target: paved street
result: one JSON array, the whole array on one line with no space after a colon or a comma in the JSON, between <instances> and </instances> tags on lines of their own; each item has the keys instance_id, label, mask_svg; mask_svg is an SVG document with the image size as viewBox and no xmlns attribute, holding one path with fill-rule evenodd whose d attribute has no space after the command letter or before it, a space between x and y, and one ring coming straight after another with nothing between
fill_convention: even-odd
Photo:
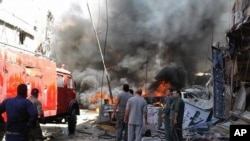
<instances>
[{"instance_id":1,"label":"paved street","mask_svg":"<svg viewBox=\"0 0 250 141\"><path fill-rule=\"evenodd\" d=\"M79 112L81 112L79 116L77 118L77 124L76 133L73 135L68 135L67 129L67 125L65 124L41 124L42 129L44 133L44 135L48 136L52 136L53 137L47 140L62 141L110 141L114 140L114 127L108 124L104 125L103 123L100 128L96 121L98 115L97 112L88 110L82 110ZM111 138L110 136L106 135L111 135ZM107 132L104 131L106 130Z\"/></svg>"},{"instance_id":2,"label":"paved street","mask_svg":"<svg viewBox=\"0 0 250 141\"><path fill-rule=\"evenodd\" d=\"M55 141L115 141L115 130L114 125L112 125L108 122L109 123L97 124L98 114L96 111L88 110L82 110L81 109L80 114L77 118L77 126L76 131L74 135L68 135L67 126L66 124L44 124L46 125L41 124L41 126L45 136L50 136L53 138L49 138L48 141L50 140ZM152 137L154 137L157 141L164 138L164 133L163 130L161 134L161 132L152 132Z\"/></svg>"}]
</instances>

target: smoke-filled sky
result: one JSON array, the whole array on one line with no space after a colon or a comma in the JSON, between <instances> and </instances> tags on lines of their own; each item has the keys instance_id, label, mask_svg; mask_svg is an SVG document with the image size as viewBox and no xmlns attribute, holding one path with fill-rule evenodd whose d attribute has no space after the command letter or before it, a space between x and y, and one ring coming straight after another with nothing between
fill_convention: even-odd
<instances>
[{"instance_id":1,"label":"smoke-filled sky","mask_svg":"<svg viewBox=\"0 0 250 141\"><path fill-rule=\"evenodd\" d=\"M221 42L225 43L224 36L226 30L230 28L230 16L231 4L225 0L125 0L108 0L106 5L106 0L93 0L88 2L82 0L69 3L60 17L56 16L55 29L55 35L54 46L52 55L56 58L58 64L66 64L67 68L72 71L80 93L87 93L107 86L106 76L103 73L103 65L102 60L93 28L89 15L87 7L88 3L95 27L96 27L107 69L113 90L125 83L129 83L134 87L140 87L149 86L160 80L170 81L175 87L180 88L192 84L194 80L194 74L200 71L208 71L210 68L210 47L213 42ZM107 31L107 37L105 36Z\"/></svg>"}]
</instances>

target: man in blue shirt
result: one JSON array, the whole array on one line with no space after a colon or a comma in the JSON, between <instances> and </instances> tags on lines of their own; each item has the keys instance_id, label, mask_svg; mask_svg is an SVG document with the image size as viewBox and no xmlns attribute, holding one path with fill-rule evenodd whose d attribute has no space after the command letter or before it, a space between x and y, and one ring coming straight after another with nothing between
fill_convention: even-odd
<instances>
[{"instance_id":1,"label":"man in blue shirt","mask_svg":"<svg viewBox=\"0 0 250 141\"><path fill-rule=\"evenodd\" d=\"M7 116L6 129L6 138L5 136L6 141L28 141L28 135L30 127L35 127L35 122L37 117L37 113L33 105L30 101L26 99L27 95L27 85L25 84L19 84L17 88L17 96L12 98L8 98L3 101L0 105L0 114L6 112Z\"/></svg>"}]
</instances>

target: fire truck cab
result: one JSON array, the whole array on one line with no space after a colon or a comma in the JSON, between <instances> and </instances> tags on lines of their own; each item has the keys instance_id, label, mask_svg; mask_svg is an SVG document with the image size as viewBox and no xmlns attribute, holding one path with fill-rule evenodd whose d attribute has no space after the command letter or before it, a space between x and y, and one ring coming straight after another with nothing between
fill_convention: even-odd
<instances>
[{"instance_id":1,"label":"fire truck cab","mask_svg":"<svg viewBox=\"0 0 250 141\"><path fill-rule=\"evenodd\" d=\"M28 98L32 88L39 88L39 96L38 98L41 102L43 107L45 119L46 122L53 122L68 123L68 130L70 134L75 132L77 117L75 116L79 115L79 107L77 102L76 97L75 89L72 76L70 72L62 67L63 68L57 68L55 62L39 55L21 50L17 50L13 48L5 46L0 46L0 51L0 102L7 98L16 96L16 90L17 86L21 83L27 84L28 88Z\"/></svg>"}]
</instances>

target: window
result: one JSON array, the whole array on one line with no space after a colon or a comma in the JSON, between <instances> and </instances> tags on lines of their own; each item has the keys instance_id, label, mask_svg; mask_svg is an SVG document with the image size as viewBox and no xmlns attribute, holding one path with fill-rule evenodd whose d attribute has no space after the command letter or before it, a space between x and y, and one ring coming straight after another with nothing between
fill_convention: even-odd
<instances>
[{"instance_id":1,"label":"window","mask_svg":"<svg viewBox=\"0 0 250 141\"><path fill-rule=\"evenodd\" d=\"M24 41L26 36L25 32L21 31L20 30L19 37L20 44L24 44Z\"/></svg>"},{"instance_id":2,"label":"window","mask_svg":"<svg viewBox=\"0 0 250 141\"><path fill-rule=\"evenodd\" d=\"M64 86L63 79L63 75L58 74L57 77L57 86L63 88Z\"/></svg>"},{"instance_id":3,"label":"window","mask_svg":"<svg viewBox=\"0 0 250 141\"><path fill-rule=\"evenodd\" d=\"M68 77L67 80L67 87L71 89L73 89L73 82L71 77Z\"/></svg>"},{"instance_id":4,"label":"window","mask_svg":"<svg viewBox=\"0 0 250 141\"><path fill-rule=\"evenodd\" d=\"M29 76L38 77L42 78L42 73L40 69L36 68L34 68L26 66L25 70L27 75Z\"/></svg>"}]
</instances>

